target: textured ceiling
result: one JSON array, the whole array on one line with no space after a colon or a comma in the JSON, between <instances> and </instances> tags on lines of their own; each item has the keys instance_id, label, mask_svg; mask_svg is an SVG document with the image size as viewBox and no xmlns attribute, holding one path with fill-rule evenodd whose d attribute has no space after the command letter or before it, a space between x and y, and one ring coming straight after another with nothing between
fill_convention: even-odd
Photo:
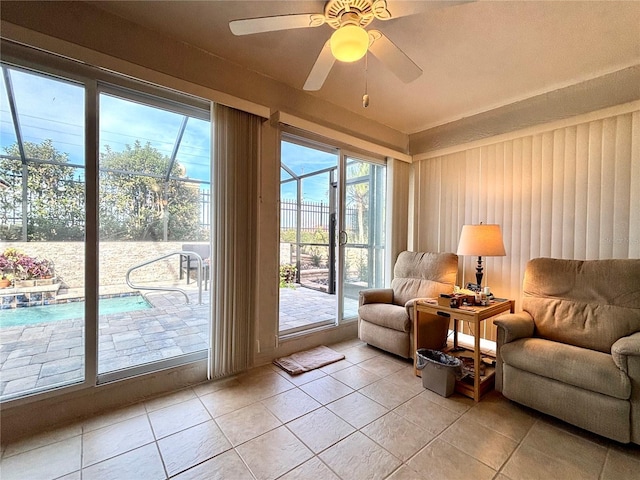
<instances>
[{"instance_id":1,"label":"textured ceiling","mask_svg":"<svg viewBox=\"0 0 640 480\"><path fill-rule=\"evenodd\" d=\"M640 63L640 1L566 1L545 1L414 2L388 0L389 6L421 12L387 21L374 20L370 27L381 30L423 69L424 75L409 84L402 83L375 58L369 57L368 74L369 108L363 109L361 101L364 89L364 60L349 65L336 62L321 90L309 93L404 133L410 134L604 75ZM203 1L153 2L107 1L90 4L175 39L188 43L232 62L301 90L320 50L333 31L329 26L265 33L236 38L230 31L227 22L237 19L297 13L323 13L324 2L290 1Z\"/></svg>"}]
</instances>

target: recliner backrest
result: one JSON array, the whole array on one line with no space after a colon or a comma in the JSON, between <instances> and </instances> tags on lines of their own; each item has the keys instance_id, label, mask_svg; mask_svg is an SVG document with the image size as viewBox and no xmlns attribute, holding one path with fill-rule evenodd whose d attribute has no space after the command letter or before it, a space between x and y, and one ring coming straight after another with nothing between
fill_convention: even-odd
<instances>
[{"instance_id":1,"label":"recliner backrest","mask_svg":"<svg viewBox=\"0 0 640 480\"><path fill-rule=\"evenodd\" d=\"M458 255L451 253L414 252L405 251L399 254L394 267L394 277L391 283L391 287L394 291L393 298L393 304L404 306L410 300L415 298L436 297L441 293L451 293L456 281L458 269Z\"/></svg>"},{"instance_id":2,"label":"recliner backrest","mask_svg":"<svg viewBox=\"0 0 640 480\"><path fill-rule=\"evenodd\" d=\"M640 330L640 259L583 260L565 260L549 258L539 258L528 261L523 284L523 309L533 317L535 324L535 335L544 338L603 352L610 353L612 344L619 339Z\"/></svg>"}]
</instances>

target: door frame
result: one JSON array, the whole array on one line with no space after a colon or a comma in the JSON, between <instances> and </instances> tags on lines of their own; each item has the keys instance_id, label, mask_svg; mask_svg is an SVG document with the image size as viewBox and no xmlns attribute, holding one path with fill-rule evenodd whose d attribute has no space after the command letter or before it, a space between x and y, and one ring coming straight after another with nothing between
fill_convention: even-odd
<instances>
[{"instance_id":1,"label":"door frame","mask_svg":"<svg viewBox=\"0 0 640 480\"><path fill-rule=\"evenodd\" d=\"M365 153L354 151L347 148L341 148L340 153L338 173L338 219L337 238L338 260L338 277L336 292L338 296L338 323L356 321L358 315L344 319L345 284L344 280L346 248L349 246L349 240L345 229L346 219L347 170L347 164L349 159L367 163L387 168L387 164L385 160L381 160ZM386 249L386 240L388 236L386 230L383 233L385 247ZM385 181L385 204L387 204L387 185ZM344 242L342 241L343 233L346 237ZM383 264L382 271L386 270Z\"/></svg>"}]
</instances>

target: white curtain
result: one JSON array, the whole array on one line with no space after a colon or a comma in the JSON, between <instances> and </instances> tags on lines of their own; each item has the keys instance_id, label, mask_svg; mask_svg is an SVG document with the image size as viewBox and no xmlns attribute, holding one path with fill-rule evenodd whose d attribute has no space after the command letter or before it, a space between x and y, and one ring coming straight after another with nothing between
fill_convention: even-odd
<instances>
[{"instance_id":1,"label":"white curtain","mask_svg":"<svg viewBox=\"0 0 640 480\"><path fill-rule=\"evenodd\" d=\"M216 378L245 370L250 364L252 354L255 280L256 238L256 214L258 190L257 173L258 169L261 119L253 115L215 103L213 108L214 150L212 183L214 187L212 197L213 206L212 275L211 297L212 301L211 344L209 355L209 378Z\"/></svg>"},{"instance_id":2,"label":"white curtain","mask_svg":"<svg viewBox=\"0 0 640 480\"><path fill-rule=\"evenodd\" d=\"M640 110L599 119L576 124L495 142L418 162L415 166L415 202L416 208L414 244L418 250L456 252L462 224L495 223L501 224L507 257L485 257L485 279L497 295L516 299L519 308L523 273L528 260L537 257L577 259L640 258ZM473 281L475 258L462 258L458 282Z\"/></svg>"}]
</instances>

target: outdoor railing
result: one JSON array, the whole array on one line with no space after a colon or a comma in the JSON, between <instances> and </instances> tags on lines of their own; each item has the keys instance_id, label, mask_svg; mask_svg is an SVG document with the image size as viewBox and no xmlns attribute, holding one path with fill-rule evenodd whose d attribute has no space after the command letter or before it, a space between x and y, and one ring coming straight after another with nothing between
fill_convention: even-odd
<instances>
[{"instance_id":1,"label":"outdoor railing","mask_svg":"<svg viewBox=\"0 0 640 480\"><path fill-rule=\"evenodd\" d=\"M185 296L187 304L190 303L188 294L184 290L177 287L158 287L139 285L134 284L130 279L130 274L135 270L164 259L174 255L193 257L196 259L198 265L197 272L198 298L198 304L202 304L202 281L203 259L197 253L189 251L175 251L147 261L132 267L127 271L126 278L126 282L129 287L133 289L140 290L167 291L176 291L181 293ZM188 271L186 275L190 275Z\"/></svg>"}]
</instances>

